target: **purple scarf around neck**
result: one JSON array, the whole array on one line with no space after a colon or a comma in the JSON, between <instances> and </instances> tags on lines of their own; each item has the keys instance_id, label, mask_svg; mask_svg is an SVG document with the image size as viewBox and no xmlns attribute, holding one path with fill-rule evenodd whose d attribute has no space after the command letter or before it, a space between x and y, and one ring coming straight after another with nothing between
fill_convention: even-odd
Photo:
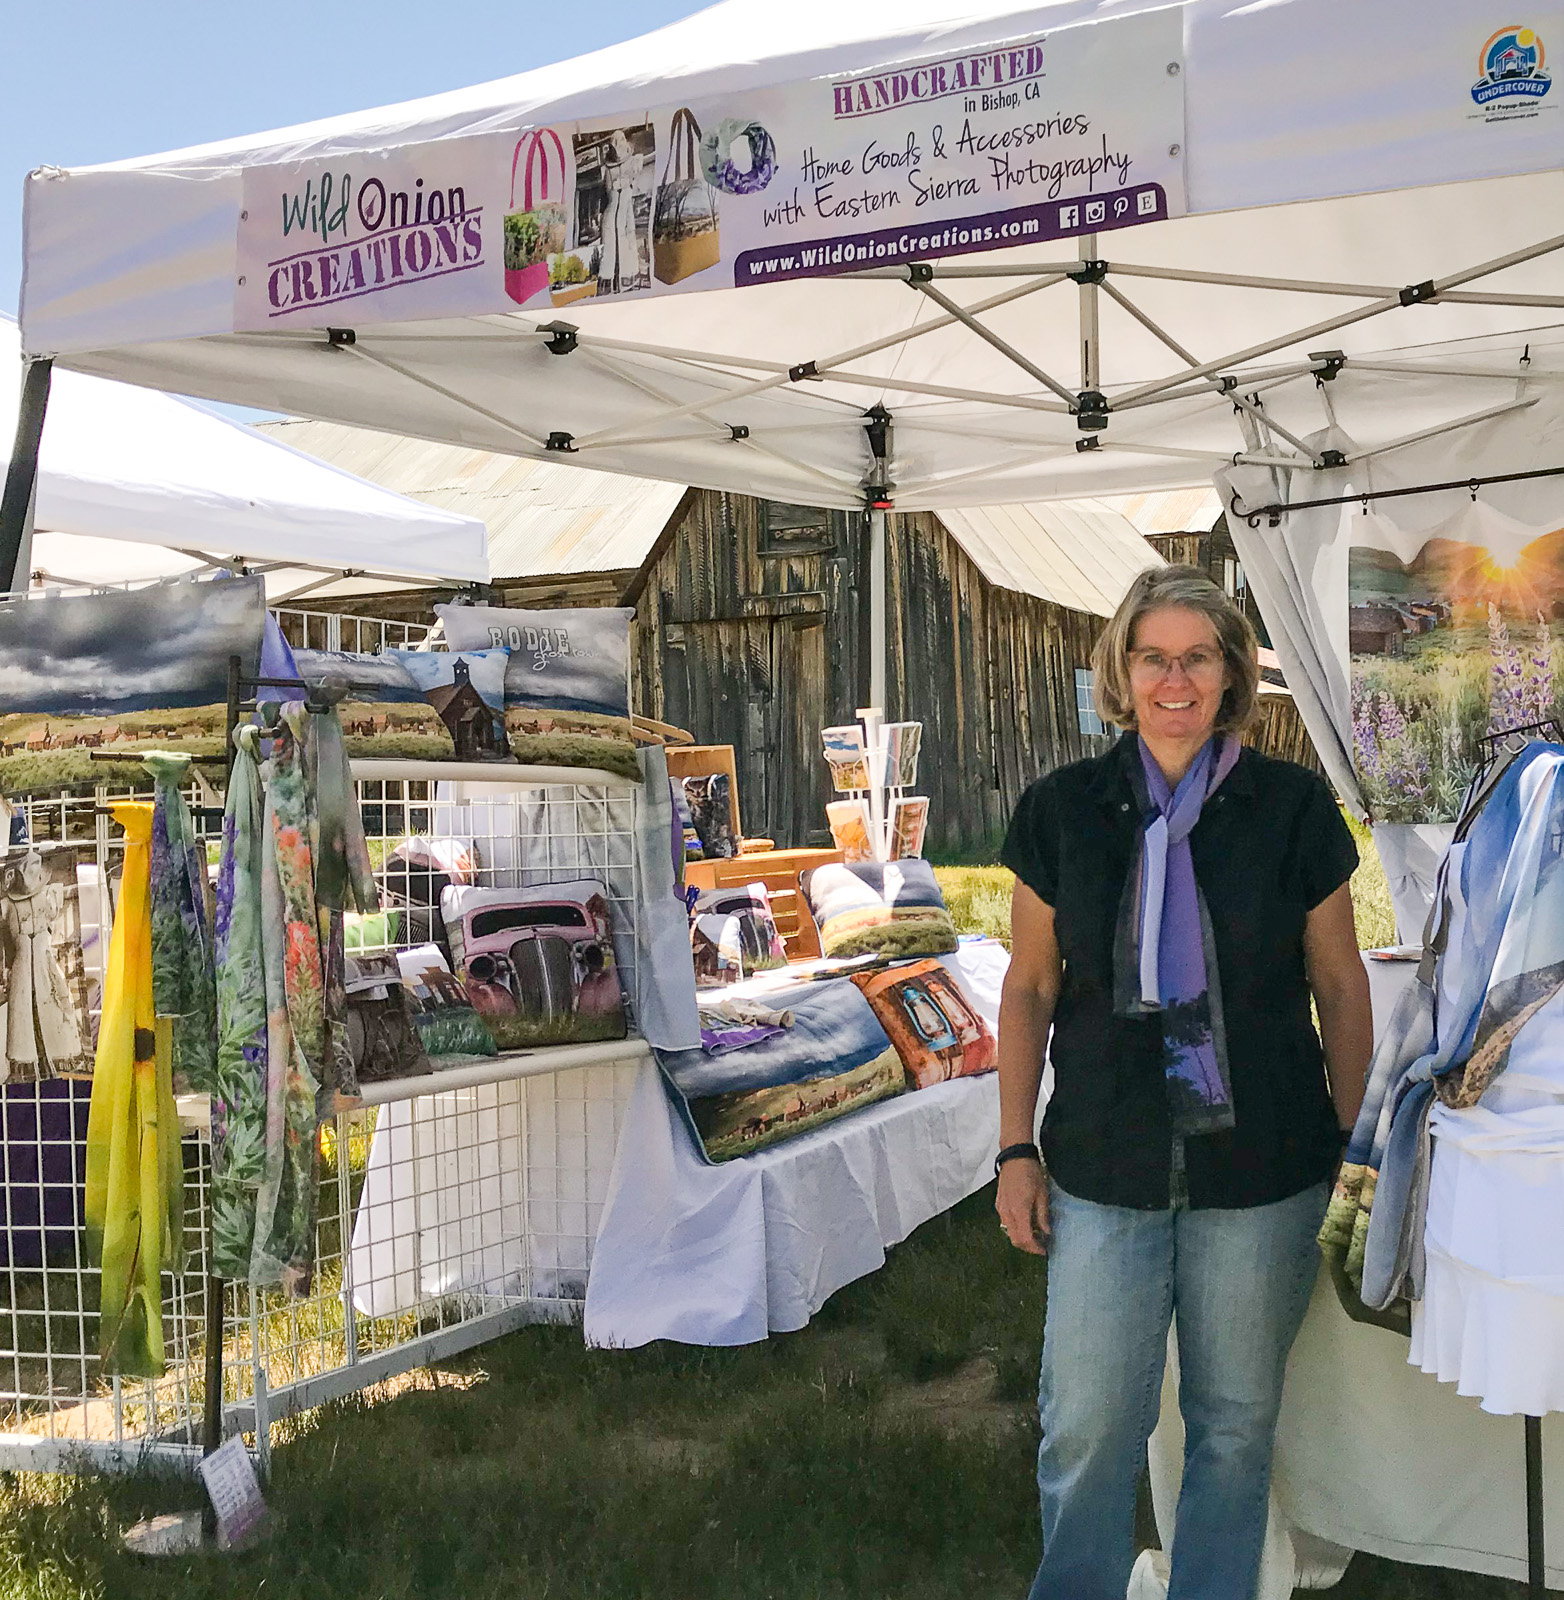
<instances>
[{"instance_id":1,"label":"purple scarf around neck","mask_svg":"<svg viewBox=\"0 0 1564 1600\"><path fill-rule=\"evenodd\" d=\"M1181 1136L1230 1129L1234 1122L1216 958L1209 916L1195 873L1189 839L1207 799L1217 790L1239 759L1239 741L1221 735L1205 744L1174 790L1144 742L1136 735L1138 759L1131 763L1130 777L1143 815L1139 852L1121 904L1115 948L1115 1010L1128 1017L1160 1013L1163 1019L1164 1067L1174 1131Z\"/></svg>"}]
</instances>

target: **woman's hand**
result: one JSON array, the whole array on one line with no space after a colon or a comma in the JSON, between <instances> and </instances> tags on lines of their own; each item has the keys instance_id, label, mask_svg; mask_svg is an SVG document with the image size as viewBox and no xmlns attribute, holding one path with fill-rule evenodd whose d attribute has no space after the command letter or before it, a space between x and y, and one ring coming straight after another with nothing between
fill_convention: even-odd
<instances>
[{"instance_id":1,"label":"woman's hand","mask_svg":"<svg viewBox=\"0 0 1564 1600\"><path fill-rule=\"evenodd\" d=\"M1019 1158L1005 1162L999 1170L996 1205L1002 1228L1014 1247L1035 1255L1046 1256L1050 1232L1048 1196L1045 1174L1040 1162L1027 1158Z\"/></svg>"}]
</instances>

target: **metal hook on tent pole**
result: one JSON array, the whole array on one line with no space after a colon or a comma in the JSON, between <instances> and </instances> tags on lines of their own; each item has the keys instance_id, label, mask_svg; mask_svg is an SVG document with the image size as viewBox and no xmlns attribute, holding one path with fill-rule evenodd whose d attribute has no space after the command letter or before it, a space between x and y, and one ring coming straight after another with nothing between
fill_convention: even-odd
<instances>
[{"instance_id":1,"label":"metal hook on tent pole","mask_svg":"<svg viewBox=\"0 0 1564 1600\"><path fill-rule=\"evenodd\" d=\"M1472 503L1476 503L1478 499L1478 491L1480 486L1478 478L1473 477L1469 481L1467 486L1469 490Z\"/></svg>"}]
</instances>

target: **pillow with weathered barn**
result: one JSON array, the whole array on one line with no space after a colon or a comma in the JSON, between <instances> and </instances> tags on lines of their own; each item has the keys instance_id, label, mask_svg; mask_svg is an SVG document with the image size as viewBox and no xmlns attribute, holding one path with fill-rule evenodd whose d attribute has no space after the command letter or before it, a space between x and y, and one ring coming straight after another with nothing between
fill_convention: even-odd
<instances>
[{"instance_id":1,"label":"pillow with weathered barn","mask_svg":"<svg viewBox=\"0 0 1564 1600\"><path fill-rule=\"evenodd\" d=\"M757 1151L904 1091L905 1081L901 1060L867 1001L851 982L840 980L786 986L766 993L766 1004L793 1013L793 1025L744 1048L714 1054L702 1048L655 1052L664 1077L707 1162L717 1163Z\"/></svg>"},{"instance_id":2,"label":"pillow with weathered barn","mask_svg":"<svg viewBox=\"0 0 1564 1600\"><path fill-rule=\"evenodd\" d=\"M763 883L715 888L699 892L691 907L691 940L697 986L712 987L739 981L750 973L786 966L786 951L771 910L768 891Z\"/></svg>"},{"instance_id":3,"label":"pillow with weathered barn","mask_svg":"<svg viewBox=\"0 0 1564 1600\"><path fill-rule=\"evenodd\" d=\"M919 858L888 862L859 862L824 865L802 874L801 885L819 930L823 955L832 958L874 954L895 958L949 953L957 948L958 938L930 864Z\"/></svg>"},{"instance_id":4,"label":"pillow with weathered barn","mask_svg":"<svg viewBox=\"0 0 1564 1600\"><path fill-rule=\"evenodd\" d=\"M606 607L540 610L450 604L435 607L452 651L503 649L510 653L505 679L505 718L512 748L518 759L529 764L596 767L636 781L640 777L630 719L629 662L631 609Z\"/></svg>"},{"instance_id":5,"label":"pillow with weathered barn","mask_svg":"<svg viewBox=\"0 0 1564 1600\"><path fill-rule=\"evenodd\" d=\"M951 973L938 961L922 960L876 972L854 975L852 981L861 989L898 1052L912 1088L923 1088L957 1077L982 1075L997 1067L997 1041L986 1023L966 998Z\"/></svg>"},{"instance_id":6,"label":"pillow with weathered barn","mask_svg":"<svg viewBox=\"0 0 1564 1600\"><path fill-rule=\"evenodd\" d=\"M511 762L505 739L503 687L507 655L505 651L463 652L384 651L378 654L300 650L293 652L299 676L308 684L346 685L346 695L337 706L349 755L416 759Z\"/></svg>"}]
</instances>

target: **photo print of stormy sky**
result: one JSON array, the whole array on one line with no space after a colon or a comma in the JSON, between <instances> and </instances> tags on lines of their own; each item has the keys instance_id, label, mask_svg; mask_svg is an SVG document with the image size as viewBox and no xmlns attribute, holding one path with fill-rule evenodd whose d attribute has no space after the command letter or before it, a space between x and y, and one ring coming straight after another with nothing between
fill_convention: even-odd
<instances>
[{"instance_id":1,"label":"photo print of stormy sky","mask_svg":"<svg viewBox=\"0 0 1564 1600\"><path fill-rule=\"evenodd\" d=\"M183 580L131 590L20 601L0 605L0 789L7 793L114 777L117 769L92 762L92 751L123 752L133 762L138 749L174 749L219 756L224 746L229 657L239 655L244 673L256 673L265 616L264 582L259 576L203 581Z\"/></svg>"}]
</instances>

